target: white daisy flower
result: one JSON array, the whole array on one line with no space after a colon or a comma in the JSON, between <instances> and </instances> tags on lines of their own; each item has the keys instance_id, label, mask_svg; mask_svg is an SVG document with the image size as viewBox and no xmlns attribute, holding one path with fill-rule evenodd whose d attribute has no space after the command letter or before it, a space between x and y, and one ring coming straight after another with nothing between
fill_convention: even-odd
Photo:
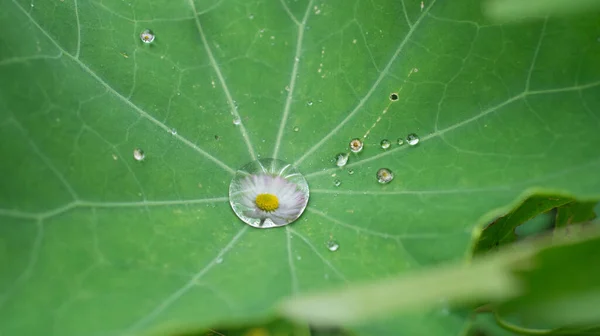
<instances>
[{"instance_id":1,"label":"white daisy flower","mask_svg":"<svg viewBox=\"0 0 600 336\"><path fill-rule=\"evenodd\" d=\"M297 219L302 213L307 203L307 197L304 191L299 190L297 184L291 182L280 176L262 173L257 175L252 174L247 176L241 180L241 193L240 203L247 209L243 212L245 216L260 220L260 226L268 227L285 225Z\"/></svg>"}]
</instances>

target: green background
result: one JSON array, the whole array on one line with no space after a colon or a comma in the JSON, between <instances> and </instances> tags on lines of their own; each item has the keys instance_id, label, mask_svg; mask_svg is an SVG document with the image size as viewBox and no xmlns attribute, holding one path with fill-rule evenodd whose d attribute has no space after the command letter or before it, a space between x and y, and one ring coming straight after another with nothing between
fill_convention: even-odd
<instances>
[{"instance_id":1,"label":"green background","mask_svg":"<svg viewBox=\"0 0 600 336\"><path fill-rule=\"evenodd\" d=\"M479 1L354 1L234 1L4 0L0 5L0 271L0 335L123 335L242 322L272 316L283 297L410 272L424 266L467 257L478 228L533 192L544 190L591 200L600 197L600 62L600 21L597 14L565 18L535 18L529 21L500 24L483 19ZM312 193L306 213L290 227L267 230L250 229L233 215L226 196L233 172L250 161L274 156L297 166L307 179ZM457 335L466 328L464 314L444 308L406 315L354 329L365 334L414 334ZM349 139L362 136L371 128L362 153L350 156L351 175L331 163L336 153L347 150ZM394 145L386 152L377 146L383 138L394 140L414 132L422 138L416 147ZM380 167L392 169L396 178L388 185L377 184L375 174ZM151 45L142 44L138 35L148 27L157 34ZM133 149L142 148L147 156L143 162L133 160ZM341 246L336 253L327 250L326 242L333 237ZM392 104L387 97L397 91L400 99Z\"/></svg>"}]
</instances>

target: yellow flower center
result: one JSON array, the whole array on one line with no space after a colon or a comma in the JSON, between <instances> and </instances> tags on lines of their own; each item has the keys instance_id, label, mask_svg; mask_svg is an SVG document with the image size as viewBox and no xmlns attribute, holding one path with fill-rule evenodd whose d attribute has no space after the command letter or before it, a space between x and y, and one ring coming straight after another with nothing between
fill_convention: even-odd
<instances>
[{"instance_id":1,"label":"yellow flower center","mask_svg":"<svg viewBox=\"0 0 600 336\"><path fill-rule=\"evenodd\" d=\"M279 206L278 198L274 195L272 194L268 194L264 193L266 194L260 194L256 196L255 202L258 208L264 211L270 212L276 210Z\"/></svg>"}]
</instances>

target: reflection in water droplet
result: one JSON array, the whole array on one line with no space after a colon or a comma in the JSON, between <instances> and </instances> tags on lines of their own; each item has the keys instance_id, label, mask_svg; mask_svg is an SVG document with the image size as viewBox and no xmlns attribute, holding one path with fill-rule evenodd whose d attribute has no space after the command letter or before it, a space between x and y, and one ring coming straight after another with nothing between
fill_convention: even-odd
<instances>
[{"instance_id":1,"label":"reflection in water droplet","mask_svg":"<svg viewBox=\"0 0 600 336\"><path fill-rule=\"evenodd\" d=\"M413 146L418 144L420 139L419 139L418 135L414 133L409 133L407 137L407 141L409 145Z\"/></svg>"},{"instance_id":2,"label":"reflection in water droplet","mask_svg":"<svg viewBox=\"0 0 600 336\"><path fill-rule=\"evenodd\" d=\"M173 129L170 129L170 133L173 135L176 135L177 134L177 130L175 128L171 128Z\"/></svg>"},{"instance_id":3,"label":"reflection in water droplet","mask_svg":"<svg viewBox=\"0 0 600 336\"><path fill-rule=\"evenodd\" d=\"M400 146L402 146L404 144L404 140L402 138L398 138L397 140L397 144Z\"/></svg>"},{"instance_id":4,"label":"reflection in water droplet","mask_svg":"<svg viewBox=\"0 0 600 336\"><path fill-rule=\"evenodd\" d=\"M392 143L388 140L387 139L383 139L380 144L382 149L386 149L390 148L391 144Z\"/></svg>"},{"instance_id":5,"label":"reflection in water droplet","mask_svg":"<svg viewBox=\"0 0 600 336\"><path fill-rule=\"evenodd\" d=\"M349 157L349 154L347 153L340 153L336 155L335 160L336 164L338 167L342 167L346 165L348 161Z\"/></svg>"},{"instance_id":6,"label":"reflection in water droplet","mask_svg":"<svg viewBox=\"0 0 600 336\"><path fill-rule=\"evenodd\" d=\"M354 170L353 169L349 169L348 172L349 176L350 175L354 174Z\"/></svg>"},{"instance_id":7,"label":"reflection in water droplet","mask_svg":"<svg viewBox=\"0 0 600 336\"><path fill-rule=\"evenodd\" d=\"M292 129L296 132L300 131L299 130L299 127L297 126Z\"/></svg>"},{"instance_id":8,"label":"reflection in water droplet","mask_svg":"<svg viewBox=\"0 0 600 336\"><path fill-rule=\"evenodd\" d=\"M309 198L309 188L305 178L298 171L294 166L280 160L266 158L250 162L238 170L231 182L229 190L229 196L230 204L236 215L245 223L257 228L269 228L287 225L298 219L305 209Z\"/></svg>"},{"instance_id":9,"label":"reflection in water droplet","mask_svg":"<svg viewBox=\"0 0 600 336\"><path fill-rule=\"evenodd\" d=\"M352 139L349 145L351 151L355 153L362 151L363 147L363 143L359 138L355 138L353 139Z\"/></svg>"},{"instance_id":10,"label":"reflection in water droplet","mask_svg":"<svg viewBox=\"0 0 600 336\"><path fill-rule=\"evenodd\" d=\"M308 101L307 104L308 106L312 106L313 105L313 101Z\"/></svg>"},{"instance_id":11,"label":"reflection in water droplet","mask_svg":"<svg viewBox=\"0 0 600 336\"><path fill-rule=\"evenodd\" d=\"M145 154L143 150L138 148L135 148L133 154L135 160L140 161L144 160L145 156Z\"/></svg>"},{"instance_id":12,"label":"reflection in water droplet","mask_svg":"<svg viewBox=\"0 0 600 336\"><path fill-rule=\"evenodd\" d=\"M339 187L341 185L341 181L339 179L335 179L337 180L334 180L334 186Z\"/></svg>"},{"instance_id":13,"label":"reflection in water droplet","mask_svg":"<svg viewBox=\"0 0 600 336\"><path fill-rule=\"evenodd\" d=\"M378 182L382 184L386 184L392 181L394 177L392 171L386 168L382 168L377 171L377 178Z\"/></svg>"},{"instance_id":14,"label":"reflection in water droplet","mask_svg":"<svg viewBox=\"0 0 600 336\"><path fill-rule=\"evenodd\" d=\"M330 240L327 242L327 246L328 250L334 252L338 250L339 248L339 244L334 240Z\"/></svg>"},{"instance_id":15,"label":"reflection in water droplet","mask_svg":"<svg viewBox=\"0 0 600 336\"><path fill-rule=\"evenodd\" d=\"M153 32L149 29L145 29L140 35L140 38L142 42L148 44L153 42L155 38L155 36Z\"/></svg>"},{"instance_id":16,"label":"reflection in water droplet","mask_svg":"<svg viewBox=\"0 0 600 336\"><path fill-rule=\"evenodd\" d=\"M241 123L241 119L237 118L236 117L233 121L233 124L236 125L240 125Z\"/></svg>"}]
</instances>

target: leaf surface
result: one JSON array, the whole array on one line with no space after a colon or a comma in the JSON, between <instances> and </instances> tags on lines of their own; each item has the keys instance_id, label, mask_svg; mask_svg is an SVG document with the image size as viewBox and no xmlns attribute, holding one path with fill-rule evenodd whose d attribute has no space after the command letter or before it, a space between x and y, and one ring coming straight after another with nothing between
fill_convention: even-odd
<instances>
[{"instance_id":1,"label":"leaf surface","mask_svg":"<svg viewBox=\"0 0 600 336\"><path fill-rule=\"evenodd\" d=\"M149 1L83 0L43 1L5 0L0 5L0 156L0 332L4 335L128 335L186 327L199 328L270 317L283 297L406 273L423 266L464 258L470 249L472 231L539 189L594 200L600 196L600 131L600 42L600 19L594 14L569 19L551 18L519 24L491 24L482 17L478 1L281 1ZM234 171L255 158L275 157L296 165L308 180L312 196L303 218L287 228L255 231L238 220L229 207L226 193ZM398 330L430 331L438 335L457 335L464 327L464 316L434 312L380 322L360 330L365 334L398 334ZM367 135L363 152L351 157L346 170L336 169L330 159L347 148L350 139ZM378 185L375 175L384 166L396 175L391 184ZM421 136L418 146L395 145L410 132ZM157 35L153 44L143 44L138 35L148 27ZM333 238L341 244L338 252L327 251L326 242ZM133 159L134 148L141 148L147 157L141 163ZM378 145L385 137L395 144L385 152ZM400 94L396 103L388 100L391 92Z\"/></svg>"}]
</instances>

